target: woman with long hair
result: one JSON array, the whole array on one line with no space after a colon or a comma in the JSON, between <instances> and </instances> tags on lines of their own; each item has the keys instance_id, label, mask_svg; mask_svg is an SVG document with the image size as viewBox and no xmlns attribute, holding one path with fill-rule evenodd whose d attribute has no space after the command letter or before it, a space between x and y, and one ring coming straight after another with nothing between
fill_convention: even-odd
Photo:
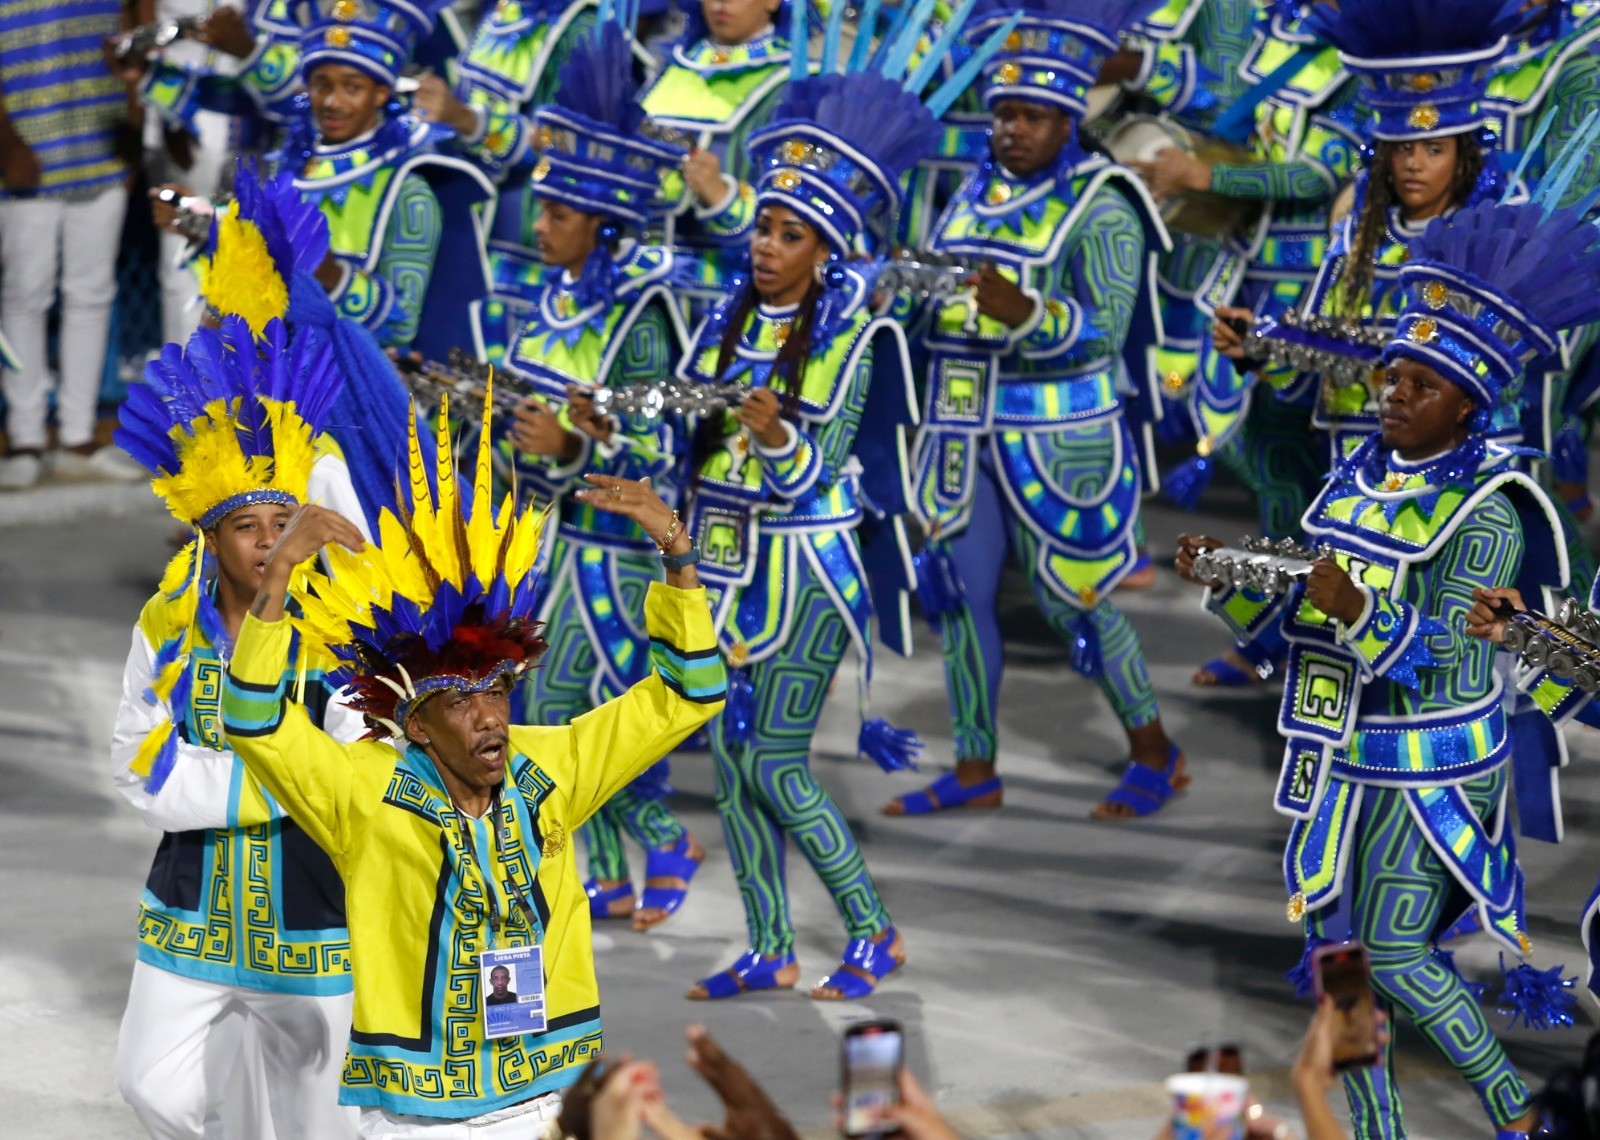
<instances>
[{"instance_id":1,"label":"woman with long hair","mask_svg":"<svg viewBox=\"0 0 1600 1140\"><path fill-rule=\"evenodd\" d=\"M810 743L835 674L850 646L858 653L864 693L874 636L903 647L907 557L896 517L905 500L902 428L913 421L906 343L899 325L870 311L871 285L848 261L875 224L885 233L899 202L899 176L938 144L938 120L900 81L922 21L913 21L882 51L882 68L795 80L771 124L750 136L756 191L748 283L702 324L680 374L719 391L746 391L736 411L701 428L691 518L735 695L728 711L712 727L718 804L746 914L751 946L731 967L696 984L687 996L707 1000L796 984L799 974L785 886L785 848L792 839L832 895L849 938L839 966L810 992L817 999L863 998L905 960L904 945L870 876L848 822L809 769ZM904 765L911 739L879 721L865 723L859 747L886 767ZM968 73L953 79L929 100L934 107ZM864 551L857 528L875 532Z\"/></svg>"}]
</instances>

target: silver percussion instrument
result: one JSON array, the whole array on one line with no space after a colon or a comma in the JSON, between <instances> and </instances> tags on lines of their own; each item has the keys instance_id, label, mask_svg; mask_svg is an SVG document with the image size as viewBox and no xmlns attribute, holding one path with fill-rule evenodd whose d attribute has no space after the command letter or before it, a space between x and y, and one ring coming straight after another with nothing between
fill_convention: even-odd
<instances>
[{"instance_id":1,"label":"silver percussion instrument","mask_svg":"<svg viewBox=\"0 0 1600 1140\"><path fill-rule=\"evenodd\" d=\"M1572 680L1576 687L1587 693L1600 692L1600 619L1570 597L1562 601L1555 619L1532 610L1508 614L1502 645L1518 656L1524 665L1544 669L1557 677Z\"/></svg>"},{"instance_id":2,"label":"silver percussion instrument","mask_svg":"<svg viewBox=\"0 0 1600 1140\"><path fill-rule=\"evenodd\" d=\"M619 388L597 387L592 394L595 411L602 416L612 415L654 420L666 415L684 417L715 415L738 406L748 394L748 389L736 382L697 383L668 378L654 383L629 385Z\"/></svg>"},{"instance_id":3,"label":"silver percussion instrument","mask_svg":"<svg viewBox=\"0 0 1600 1140\"><path fill-rule=\"evenodd\" d=\"M1193 571L1196 578L1272 596L1285 594L1309 575L1315 560L1331 556L1332 549L1324 544L1312 550L1289 539L1275 540L1245 537L1238 547L1222 547L1199 553L1194 558Z\"/></svg>"},{"instance_id":4,"label":"silver percussion instrument","mask_svg":"<svg viewBox=\"0 0 1600 1140\"><path fill-rule=\"evenodd\" d=\"M161 21L136 27L122 34L115 43L114 52L118 59L133 57L144 58L168 46L177 40L198 30L202 20L197 17L183 17L177 19Z\"/></svg>"},{"instance_id":5,"label":"silver percussion instrument","mask_svg":"<svg viewBox=\"0 0 1600 1140\"><path fill-rule=\"evenodd\" d=\"M962 262L951 255L933 251L904 249L896 251L896 256L883 262L876 279L876 288L883 293L906 293L919 302L942 299L969 290L971 279L979 272L978 268Z\"/></svg>"}]
</instances>

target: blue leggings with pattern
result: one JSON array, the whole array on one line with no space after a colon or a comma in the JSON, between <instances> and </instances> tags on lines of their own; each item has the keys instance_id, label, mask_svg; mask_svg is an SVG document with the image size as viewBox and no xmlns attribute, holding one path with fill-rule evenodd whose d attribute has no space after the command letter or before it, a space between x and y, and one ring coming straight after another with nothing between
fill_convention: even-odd
<instances>
[{"instance_id":1,"label":"blue leggings with pattern","mask_svg":"<svg viewBox=\"0 0 1600 1140\"><path fill-rule=\"evenodd\" d=\"M997 747L996 710L1003 668L1003 644L997 612L998 593L1007 558L1014 555L1029 579L1037 606L1054 633L1069 645L1078 637L1077 622L1088 621L1098 641L1100 665L1094 678L1125 728L1148 726L1160 716L1138 637L1127 618L1106 599L1085 612L1060 599L1036 574L1038 539L1015 514L998 486L990 453L985 449L978 465L970 525L949 544L968 603L942 621L944 667L958 759L995 760ZM1105 467L1086 473L1091 486L1070 485L1075 494L1089 495L1105 478ZM1110 464L1111 446L1107 439L1105 463Z\"/></svg>"},{"instance_id":2,"label":"blue leggings with pattern","mask_svg":"<svg viewBox=\"0 0 1600 1140\"><path fill-rule=\"evenodd\" d=\"M523 685L523 723L560 726L593 708L592 685L599 668L598 651L585 626L569 576L558 575L560 595L550 609L546 631L550 647ZM589 855L588 875L596 880L625 881L631 876L621 836L626 834L648 851L672 846L685 836L684 827L664 801L667 764L663 761L608 801L581 829ZM617 580L622 596L617 600L627 614L642 615L645 594L655 575L651 559L617 556ZM648 647L641 638L634 660L646 661Z\"/></svg>"},{"instance_id":3,"label":"blue leggings with pattern","mask_svg":"<svg viewBox=\"0 0 1600 1140\"><path fill-rule=\"evenodd\" d=\"M1458 910L1469 900L1428 843L1399 789L1366 786L1352 841L1349 877L1337 903L1309 917L1309 933L1329 941L1360 940L1367 948L1374 987L1384 1007L1401 1009L1473 1087L1492 1122L1499 1128L1525 1114L1530 1104L1529 1092L1494 1035L1477 1000L1455 971L1435 956L1430 942L1448 906ZM1357 1140L1396 1140L1406 1135L1390 1049L1387 1064L1346 1072L1345 1083ZM1467 785L1467 796L1481 819L1487 820L1498 804L1508 774L1504 767Z\"/></svg>"},{"instance_id":4,"label":"blue leggings with pattern","mask_svg":"<svg viewBox=\"0 0 1600 1140\"><path fill-rule=\"evenodd\" d=\"M803 554L796 560L797 576L785 585L796 596L790 636L776 655L747 667L755 701L748 741L730 740L726 714L712 722L712 745L716 767L716 799L746 916L752 949L770 957L789 953L795 944L786 891L786 846L792 838L830 893L851 939L871 937L891 924L847 820L808 768L811 743L832 679L851 642L848 627Z\"/></svg>"}]
</instances>

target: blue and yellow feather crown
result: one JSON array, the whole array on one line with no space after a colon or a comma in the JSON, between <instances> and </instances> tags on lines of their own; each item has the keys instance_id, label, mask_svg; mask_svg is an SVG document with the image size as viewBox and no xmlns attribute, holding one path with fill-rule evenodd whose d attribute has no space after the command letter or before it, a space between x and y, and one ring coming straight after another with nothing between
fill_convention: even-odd
<instances>
[{"instance_id":1,"label":"blue and yellow feather crown","mask_svg":"<svg viewBox=\"0 0 1600 1140\"><path fill-rule=\"evenodd\" d=\"M351 704L374 725L373 735L403 735L406 721L430 695L446 690L482 691L531 667L546 647L535 614L538 557L545 516L534 508L516 512L511 493L496 508L493 497L492 382L485 396L484 430L480 433L472 486L458 486L447 408L441 409L433 451L435 478L430 479L414 411L410 422L408 482L399 495L399 510L382 512L376 540L358 553L332 546L327 556L330 575L313 571L296 595L301 613L293 619L310 652L329 655L340 662L329 679L352 690Z\"/></svg>"}]
</instances>

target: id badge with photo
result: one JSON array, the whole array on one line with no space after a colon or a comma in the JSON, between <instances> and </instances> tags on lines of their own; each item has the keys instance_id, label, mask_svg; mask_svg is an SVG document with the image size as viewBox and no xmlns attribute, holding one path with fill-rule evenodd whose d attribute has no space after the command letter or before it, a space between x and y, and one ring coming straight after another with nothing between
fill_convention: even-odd
<instances>
[{"instance_id":1,"label":"id badge with photo","mask_svg":"<svg viewBox=\"0 0 1600 1140\"><path fill-rule=\"evenodd\" d=\"M481 996L485 1037L491 1039L545 1031L547 1024L542 946L535 945L501 950L484 950L479 957Z\"/></svg>"}]
</instances>

